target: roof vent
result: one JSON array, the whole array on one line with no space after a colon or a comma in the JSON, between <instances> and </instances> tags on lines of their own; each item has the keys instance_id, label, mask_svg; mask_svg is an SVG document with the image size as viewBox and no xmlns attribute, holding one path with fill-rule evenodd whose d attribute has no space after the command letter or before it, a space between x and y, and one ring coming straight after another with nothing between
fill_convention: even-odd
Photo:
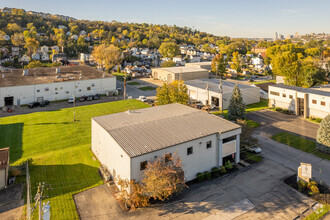
<instances>
[{"instance_id":1,"label":"roof vent","mask_svg":"<svg viewBox=\"0 0 330 220\"><path fill-rule=\"evenodd\" d=\"M56 73L61 73L61 69L60 68L56 68Z\"/></svg>"},{"instance_id":2,"label":"roof vent","mask_svg":"<svg viewBox=\"0 0 330 220\"><path fill-rule=\"evenodd\" d=\"M23 72L22 76L23 75L24 76L28 76L28 69L24 69Z\"/></svg>"}]
</instances>

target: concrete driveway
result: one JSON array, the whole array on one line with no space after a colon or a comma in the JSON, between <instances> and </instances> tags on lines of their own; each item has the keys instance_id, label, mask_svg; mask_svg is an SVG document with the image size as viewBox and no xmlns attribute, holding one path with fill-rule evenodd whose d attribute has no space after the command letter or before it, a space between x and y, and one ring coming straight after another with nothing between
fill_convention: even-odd
<instances>
[{"instance_id":1,"label":"concrete driveway","mask_svg":"<svg viewBox=\"0 0 330 220\"><path fill-rule=\"evenodd\" d=\"M0 219L13 220L21 219L24 207L24 200L22 199L23 185L21 184L16 184L0 191Z\"/></svg>"},{"instance_id":2,"label":"concrete driveway","mask_svg":"<svg viewBox=\"0 0 330 220\"><path fill-rule=\"evenodd\" d=\"M319 127L319 124L312 122L306 120L300 117L292 115L288 115L281 113L265 109L260 111L252 112L247 114L247 118L255 121L261 124L260 128L255 129L262 135L269 137L273 136L273 135L283 131L288 132L314 140L316 139L317 131Z\"/></svg>"},{"instance_id":3,"label":"concrete driveway","mask_svg":"<svg viewBox=\"0 0 330 220\"><path fill-rule=\"evenodd\" d=\"M226 216L226 219L292 219L298 216L312 205L314 201L294 190L283 182L284 178L293 174L293 171L273 161L265 159L264 161L258 164L250 166L221 178L193 185L188 188L178 200L155 207L140 209L136 211L124 212L120 209L116 201L105 185L79 193L74 197L81 219L169 219L217 219Z\"/></svg>"}]
</instances>

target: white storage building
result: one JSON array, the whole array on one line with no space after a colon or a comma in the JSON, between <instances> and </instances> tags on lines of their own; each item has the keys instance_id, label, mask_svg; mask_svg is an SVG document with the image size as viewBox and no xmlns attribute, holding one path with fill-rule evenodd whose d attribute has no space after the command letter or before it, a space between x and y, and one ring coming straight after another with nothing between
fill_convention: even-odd
<instances>
[{"instance_id":1,"label":"white storage building","mask_svg":"<svg viewBox=\"0 0 330 220\"><path fill-rule=\"evenodd\" d=\"M218 107L219 105L223 107L223 109L228 109L230 99L232 95L235 84L234 82L230 82L225 80L222 80L223 95L221 95L219 86L221 81L218 79L199 79L195 80L186 81L185 83L188 89L190 99L196 100L201 102L206 106L209 102L214 105ZM250 104L260 102L260 90L258 87L242 84L238 84L245 104Z\"/></svg>"},{"instance_id":2,"label":"white storage building","mask_svg":"<svg viewBox=\"0 0 330 220\"><path fill-rule=\"evenodd\" d=\"M142 177L145 166L148 162L165 155L176 155L180 157L185 176L185 181L193 180L198 172L210 171L214 167L218 167L223 165L223 158L235 159L236 164L240 159L240 140L241 126L214 115L208 114L202 111L186 106L179 104L170 104L161 106L96 117L92 118L92 144L91 148L97 158L107 169L115 181L117 177L130 180L134 179L140 181Z\"/></svg>"},{"instance_id":3,"label":"white storage building","mask_svg":"<svg viewBox=\"0 0 330 220\"><path fill-rule=\"evenodd\" d=\"M178 67L158 68L153 68L152 70L152 74L153 78L161 80L167 82L171 83L171 82L179 80L183 80L183 81L196 79L207 78L209 77L209 72L207 69L201 68L198 66L184 66L182 67Z\"/></svg>"},{"instance_id":4,"label":"white storage building","mask_svg":"<svg viewBox=\"0 0 330 220\"><path fill-rule=\"evenodd\" d=\"M319 118L323 118L330 114L330 92L322 90L309 88L305 88L293 86L282 84L277 84L275 85L270 85L268 97L269 97L269 107L278 107L286 109L292 112L297 115L302 116L306 118L311 117Z\"/></svg>"},{"instance_id":5,"label":"white storage building","mask_svg":"<svg viewBox=\"0 0 330 220\"><path fill-rule=\"evenodd\" d=\"M77 97L99 94L105 94L112 91L116 91L116 78L113 76L86 65L78 65L76 66L63 66L55 68L37 68L21 70L21 69L0 73L0 107L6 106L27 104L36 101L48 100L51 101L67 99L74 95Z\"/></svg>"}]
</instances>

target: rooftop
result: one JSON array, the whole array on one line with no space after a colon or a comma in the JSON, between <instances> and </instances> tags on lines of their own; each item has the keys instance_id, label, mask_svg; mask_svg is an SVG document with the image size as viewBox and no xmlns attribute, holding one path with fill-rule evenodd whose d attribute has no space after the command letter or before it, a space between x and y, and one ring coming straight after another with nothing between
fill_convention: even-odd
<instances>
[{"instance_id":1,"label":"rooftop","mask_svg":"<svg viewBox=\"0 0 330 220\"><path fill-rule=\"evenodd\" d=\"M0 169L6 168L9 164L9 148L2 148L4 149L0 149Z\"/></svg>"},{"instance_id":2,"label":"rooftop","mask_svg":"<svg viewBox=\"0 0 330 220\"><path fill-rule=\"evenodd\" d=\"M104 78L115 77L111 75L86 65L77 65L73 66L48 67L38 68L26 69L28 73L25 76L23 73L23 69L15 69L10 71L0 72L0 87L18 86L25 85L41 84L50 83L61 82L75 80L84 80L91 79ZM56 68L60 68L60 73L56 73Z\"/></svg>"},{"instance_id":3,"label":"rooftop","mask_svg":"<svg viewBox=\"0 0 330 220\"><path fill-rule=\"evenodd\" d=\"M316 94L319 95L326 96L330 97L330 92L326 91L318 90L319 89L306 88L294 86L283 84L277 84L275 85L271 85L271 87L273 87L285 89L293 90L304 93Z\"/></svg>"},{"instance_id":4,"label":"rooftop","mask_svg":"<svg viewBox=\"0 0 330 220\"><path fill-rule=\"evenodd\" d=\"M110 133L110 134L116 141L126 152L130 157L134 157L162 149L182 143L203 137L218 133L222 133L241 128L240 126L217 116L186 106L175 103L177 104L172 104L120 113L96 117L93 118L97 123Z\"/></svg>"},{"instance_id":5,"label":"rooftop","mask_svg":"<svg viewBox=\"0 0 330 220\"><path fill-rule=\"evenodd\" d=\"M207 70L199 67L197 66L183 66L179 67L174 67L160 68L156 68L155 70L159 69L167 71L173 73L183 73L200 72L207 72Z\"/></svg>"},{"instance_id":6,"label":"rooftop","mask_svg":"<svg viewBox=\"0 0 330 220\"><path fill-rule=\"evenodd\" d=\"M197 79L195 80L191 80L183 82L188 86L195 87L196 87L200 89L206 89L208 84L209 91L216 92L218 92L219 94L220 90L219 88L220 80L218 79ZM222 80L222 84L223 92L224 94L232 92L235 85L235 83L224 80ZM238 84L239 88L242 89L254 88L256 87L248 85L242 84Z\"/></svg>"}]
</instances>

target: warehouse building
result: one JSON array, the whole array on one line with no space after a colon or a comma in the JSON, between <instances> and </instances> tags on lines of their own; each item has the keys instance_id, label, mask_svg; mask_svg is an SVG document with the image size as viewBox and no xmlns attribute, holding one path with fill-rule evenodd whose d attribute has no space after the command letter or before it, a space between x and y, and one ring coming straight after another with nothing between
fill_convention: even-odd
<instances>
[{"instance_id":1,"label":"warehouse building","mask_svg":"<svg viewBox=\"0 0 330 220\"><path fill-rule=\"evenodd\" d=\"M197 62L193 63L186 63L185 66L188 67L196 67L208 70L210 71L211 69L211 63L213 62Z\"/></svg>"},{"instance_id":2,"label":"warehouse building","mask_svg":"<svg viewBox=\"0 0 330 220\"><path fill-rule=\"evenodd\" d=\"M6 188L8 184L8 179L9 161L9 148L2 148L4 149L0 149L0 190Z\"/></svg>"},{"instance_id":3,"label":"warehouse building","mask_svg":"<svg viewBox=\"0 0 330 220\"><path fill-rule=\"evenodd\" d=\"M198 66L182 66L184 67L179 67L159 68L153 68L152 71L152 75L154 79L158 79L170 83L177 80L183 80L183 81L196 79L207 78L209 77L209 72L207 69L201 68Z\"/></svg>"},{"instance_id":4,"label":"warehouse building","mask_svg":"<svg viewBox=\"0 0 330 220\"><path fill-rule=\"evenodd\" d=\"M200 101L205 105L209 105L207 104L223 107L223 109L228 109L230 99L232 95L235 84L234 82L230 82L222 79L222 84L223 94L220 93L220 89L219 87L220 83L220 79L200 79L187 81L185 83L188 89L190 99ZM242 84L238 84L245 104L250 104L260 102L260 90L258 87Z\"/></svg>"},{"instance_id":5,"label":"warehouse building","mask_svg":"<svg viewBox=\"0 0 330 220\"><path fill-rule=\"evenodd\" d=\"M330 92L328 91L316 89L299 87L282 84L278 84L274 85L269 85L269 107L279 107L290 111L297 115L302 116L305 118L312 117L319 118L323 118L330 114Z\"/></svg>"},{"instance_id":6,"label":"warehouse building","mask_svg":"<svg viewBox=\"0 0 330 220\"><path fill-rule=\"evenodd\" d=\"M181 159L186 181L193 180L198 172L210 171L214 167L223 166L225 158L233 160L237 163L240 161L240 139L241 127L238 125L222 118L181 104L171 104L161 106L96 117L92 118L92 151L101 163L109 172L115 180L119 177L123 179L134 180L140 181L144 170L148 162L165 155L165 158L175 154Z\"/></svg>"},{"instance_id":7,"label":"warehouse building","mask_svg":"<svg viewBox=\"0 0 330 220\"><path fill-rule=\"evenodd\" d=\"M75 66L63 66L55 68L47 68L20 69L4 72L1 73L0 84L0 107L7 106L27 104L35 101L50 100L48 101L64 100L74 96L78 97L83 96L99 94L104 94L116 91L116 78L113 76L86 65L79 65Z\"/></svg>"}]
</instances>

